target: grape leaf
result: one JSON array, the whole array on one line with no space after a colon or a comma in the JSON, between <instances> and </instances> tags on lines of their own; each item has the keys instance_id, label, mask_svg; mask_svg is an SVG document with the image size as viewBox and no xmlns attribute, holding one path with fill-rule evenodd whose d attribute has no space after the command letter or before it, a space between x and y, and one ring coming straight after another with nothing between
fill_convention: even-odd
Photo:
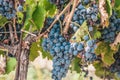
<instances>
[{"instance_id":1,"label":"grape leaf","mask_svg":"<svg viewBox=\"0 0 120 80\"><path fill-rule=\"evenodd\" d=\"M120 14L120 0L115 0L114 10L115 10L117 14ZM117 16L120 17L120 15Z\"/></svg>"},{"instance_id":2,"label":"grape leaf","mask_svg":"<svg viewBox=\"0 0 120 80\"><path fill-rule=\"evenodd\" d=\"M95 52L97 55L101 54L105 55L104 54L109 52L111 49L109 45L109 43L101 42L100 41L97 45L97 47L95 51Z\"/></svg>"},{"instance_id":3,"label":"grape leaf","mask_svg":"<svg viewBox=\"0 0 120 80\"><path fill-rule=\"evenodd\" d=\"M41 6L46 10L47 16L54 16L54 14L55 14L57 10L56 6L52 4L47 0L40 0L39 6L40 5ZM47 6L46 7L46 5L47 5Z\"/></svg>"},{"instance_id":4,"label":"grape leaf","mask_svg":"<svg viewBox=\"0 0 120 80\"><path fill-rule=\"evenodd\" d=\"M93 35L94 39L96 39L101 37L101 32L99 31L95 31L94 33L94 37Z\"/></svg>"},{"instance_id":5,"label":"grape leaf","mask_svg":"<svg viewBox=\"0 0 120 80\"><path fill-rule=\"evenodd\" d=\"M16 13L18 18L17 22L20 24L22 24L24 16L22 12L18 12Z\"/></svg>"},{"instance_id":6,"label":"grape leaf","mask_svg":"<svg viewBox=\"0 0 120 80\"><path fill-rule=\"evenodd\" d=\"M39 30L43 27L44 21L46 16L48 15L49 16L53 16L55 14L56 10L56 9L55 5L49 4L51 3L47 1L49 0L43 0L35 1L37 0L33 1L35 0L29 0L31 1L27 0L26 3L27 6L26 9L27 14L26 12L26 18L25 23L23 29L28 31L30 27L31 26L32 26L32 30L37 30L35 29Z\"/></svg>"},{"instance_id":7,"label":"grape leaf","mask_svg":"<svg viewBox=\"0 0 120 80\"><path fill-rule=\"evenodd\" d=\"M0 27L4 26L7 22L7 18L6 18L1 15L0 16Z\"/></svg>"},{"instance_id":8,"label":"grape leaf","mask_svg":"<svg viewBox=\"0 0 120 80\"><path fill-rule=\"evenodd\" d=\"M6 73L8 73L14 70L17 62L15 58L8 57L10 58L7 60L6 69Z\"/></svg>"},{"instance_id":9,"label":"grape leaf","mask_svg":"<svg viewBox=\"0 0 120 80\"><path fill-rule=\"evenodd\" d=\"M78 73L82 72L81 71L80 67L80 63L81 59L76 57L76 59L75 57L71 64L72 70L72 71L76 71Z\"/></svg>"},{"instance_id":10,"label":"grape leaf","mask_svg":"<svg viewBox=\"0 0 120 80\"><path fill-rule=\"evenodd\" d=\"M88 30L87 23L85 20L83 23L73 36L72 35L71 41L76 42L80 42L82 37L86 34L87 34Z\"/></svg>"},{"instance_id":11,"label":"grape leaf","mask_svg":"<svg viewBox=\"0 0 120 80\"><path fill-rule=\"evenodd\" d=\"M26 17L23 29L28 31L30 27L31 23L30 20L32 19L32 15L35 10L37 5L34 3L30 3L32 4L28 4L28 6L26 8Z\"/></svg>"},{"instance_id":12,"label":"grape leaf","mask_svg":"<svg viewBox=\"0 0 120 80\"><path fill-rule=\"evenodd\" d=\"M100 62L94 62L93 64L96 70L95 73L98 77L102 77L104 74L104 68L103 70L104 64Z\"/></svg>"},{"instance_id":13,"label":"grape leaf","mask_svg":"<svg viewBox=\"0 0 120 80\"><path fill-rule=\"evenodd\" d=\"M113 55L113 51L109 51L109 53L105 53L104 57L102 57L102 60L105 64L110 66L115 60L114 61Z\"/></svg>"},{"instance_id":14,"label":"grape leaf","mask_svg":"<svg viewBox=\"0 0 120 80\"><path fill-rule=\"evenodd\" d=\"M29 60L30 59L32 62L37 56L38 58L39 54L38 52L40 47L39 45L39 42L35 42L33 43L32 44L30 50Z\"/></svg>"},{"instance_id":15,"label":"grape leaf","mask_svg":"<svg viewBox=\"0 0 120 80\"><path fill-rule=\"evenodd\" d=\"M95 51L96 54L99 55L101 54L102 56L102 61L107 65L111 65L114 61L113 55L115 52L116 51L112 50L109 44L110 43L101 42L97 44L99 45L98 46L96 50Z\"/></svg>"},{"instance_id":16,"label":"grape leaf","mask_svg":"<svg viewBox=\"0 0 120 80\"><path fill-rule=\"evenodd\" d=\"M107 10L106 8L108 15L109 13L109 17L111 17L112 13L112 8L111 1L110 0L106 0L106 4Z\"/></svg>"},{"instance_id":17,"label":"grape leaf","mask_svg":"<svg viewBox=\"0 0 120 80\"><path fill-rule=\"evenodd\" d=\"M39 5L37 5L35 10L32 15L32 19L34 23L38 30L40 30L40 28L42 28L45 18L46 12L44 8Z\"/></svg>"}]
</instances>

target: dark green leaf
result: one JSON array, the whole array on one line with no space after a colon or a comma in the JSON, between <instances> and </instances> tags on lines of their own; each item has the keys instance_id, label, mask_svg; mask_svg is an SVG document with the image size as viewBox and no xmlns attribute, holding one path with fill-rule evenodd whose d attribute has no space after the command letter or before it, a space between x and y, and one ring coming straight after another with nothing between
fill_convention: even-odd
<instances>
[{"instance_id":1,"label":"dark green leaf","mask_svg":"<svg viewBox=\"0 0 120 80\"><path fill-rule=\"evenodd\" d=\"M109 17L111 17L112 13L112 9L111 2L110 0L106 0L106 5L107 9L106 7L107 11L108 15L109 13Z\"/></svg>"},{"instance_id":2,"label":"dark green leaf","mask_svg":"<svg viewBox=\"0 0 120 80\"><path fill-rule=\"evenodd\" d=\"M39 5L37 6L36 7L36 8L32 16L33 23L37 28L39 31L43 26L46 14L46 12L44 8Z\"/></svg>"},{"instance_id":3,"label":"dark green leaf","mask_svg":"<svg viewBox=\"0 0 120 80\"><path fill-rule=\"evenodd\" d=\"M81 72L80 63L81 59L76 57L75 59L74 57L74 61L73 59L71 66L72 64L72 70L78 72L76 73L80 73Z\"/></svg>"},{"instance_id":4,"label":"dark green leaf","mask_svg":"<svg viewBox=\"0 0 120 80\"><path fill-rule=\"evenodd\" d=\"M109 43L101 42L100 41L97 45L97 47L95 51L95 52L97 55L101 54L105 55L104 54L109 52L111 49L109 45Z\"/></svg>"},{"instance_id":5,"label":"dark green leaf","mask_svg":"<svg viewBox=\"0 0 120 80\"><path fill-rule=\"evenodd\" d=\"M106 53L102 58L102 59L105 64L110 66L115 60L114 61L113 55L113 51L109 51L109 53Z\"/></svg>"},{"instance_id":6,"label":"dark green leaf","mask_svg":"<svg viewBox=\"0 0 120 80\"><path fill-rule=\"evenodd\" d=\"M117 13L118 14L120 14L120 0L115 0L115 3L114 8ZM118 15L118 17L120 17L120 15Z\"/></svg>"}]
</instances>

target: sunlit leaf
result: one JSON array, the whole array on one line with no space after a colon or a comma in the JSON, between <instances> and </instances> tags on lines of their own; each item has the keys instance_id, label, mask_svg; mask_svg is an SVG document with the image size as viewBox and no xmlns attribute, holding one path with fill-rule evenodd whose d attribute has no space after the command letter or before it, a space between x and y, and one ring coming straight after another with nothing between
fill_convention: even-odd
<instances>
[{"instance_id":1,"label":"sunlit leaf","mask_svg":"<svg viewBox=\"0 0 120 80\"><path fill-rule=\"evenodd\" d=\"M110 0L106 0L106 5L107 9L106 9L109 16L110 18L112 14L112 8L111 1Z\"/></svg>"},{"instance_id":2,"label":"sunlit leaf","mask_svg":"<svg viewBox=\"0 0 120 80\"><path fill-rule=\"evenodd\" d=\"M43 26L45 18L46 12L44 9L45 8L43 8L39 5L37 6L36 7L36 8L33 14L32 15L33 24L37 27L38 30L40 30Z\"/></svg>"},{"instance_id":3,"label":"sunlit leaf","mask_svg":"<svg viewBox=\"0 0 120 80\"><path fill-rule=\"evenodd\" d=\"M16 60L15 58L10 58L9 56L9 60L8 58L6 68L6 73L8 73L14 70L16 66L17 61Z\"/></svg>"},{"instance_id":4,"label":"sunlit leaf","mask_svg":"<svg viewBox=\"0 0 120 80\"><path fill-rule=\"evenodd\" d=\"M72 35L71 41L76 42L80 42L82 37L86 34L88 33L88 31L87 22L85 20L83 23L73 36Z\"/></svg>"},{"instance_id":5,"label":"sunlit leaf","mask_svg":"<svg viewBox=\"0 0 120 80\"><path fill-rule=\"evenodd\" d=\"M76 71L78 73L82 72L81 71L80 67L80 63L81 59L76 57L75 59L74 57L74 61L73 59L71 66L72 64L71 68L72 66L72 71Z\"/></svg>"},{"instance_id":6,"label":"sunlit leaf","mask_svg":"<svg viewBox=\"0 0 120 80\"><path fill-rule=\"evenodd\" d=\"M94 34L94 39L100 38L101 36L101 32L99 31L95 31Z\"/></svg>"},{"instance_id":7,"label":"sunlit leaf","mask_svg":"<svg viewBox=\"0 0 120 80\"><path fill-rule=\"evenodd\" d=\"M7 22L7 18L6 18L1 15L0 16L0 27L4 26Z\"/></svg>"},{"instance_id":8,"label":"sunlit leaf","mask_svg":"<svg viewBox=\"0 0 120 80\"><path fill-rule=\"evenodd\" d=\"M39 51L40 50L39 47L40 49L39 42L35 42L33 43L32 44L30 49L30 53L29 57L31 61L32 61L39 56L38 50Z\"/></svg>"},{"instance_id":9,"label":"sunlit leaf","mask_svg":"<svg viewBox=\"0 0 120 80\"><path fill-rule=\"evenodd\" d=\"M57 10L55 5L51 4L48 0L40 0L39 5L41 6L46 10L47 16L53 16Z\"/></svg>"}]
</instances>

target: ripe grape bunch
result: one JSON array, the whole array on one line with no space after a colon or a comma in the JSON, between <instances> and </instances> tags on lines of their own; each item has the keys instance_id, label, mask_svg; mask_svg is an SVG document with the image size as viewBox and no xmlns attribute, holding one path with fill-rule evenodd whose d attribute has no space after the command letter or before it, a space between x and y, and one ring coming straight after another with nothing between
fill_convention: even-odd
<instances>
[{"instance_id":1,"label":"ripe grape bunch","mask_svg":"<svg viewBox=\"0 0 120 80\"><path fill-rule=\"evenodd\" d=\"M15 17L16 10L15 12L13 1L11 0L0 0L0 13L1 15L6 17L7 19L11 19Z\"/></svg>"},{"instance_id":2,"label":"ripe grape bunch","mask_svg":"<svg viewBox=\"0 0 120 80\"><path fill-rule=\"evenodd\" d=\"M82 24L85 20L90 21L95 23L98 19L97 17L98 11L98 5L95 3L91 4L88 8L84 8L86 7L81 3L78 3L80 4L76 7L75 12L72 19L72 22L74 22L80 25L82 25ZM73 23L71 23L70 26L73 30L75 33L77 31L79 27ZM90 24L88 25L90 26ZM90 28L90 29L91 29L92 28Z\"/></svg>"},{"instance_id":3,"label":"ripe grape bunch","mask_svg":"<svg viewBox=\"0 0 120 80\"><path fill-rule=\"evenodd\" d=\"M92 61L96 59L96 55L94 53L95 46L93 45L95 45L95 41L93 40L88 39L90 38L86 38L86 42L84 45L84 42L75 43L71 43L64 38L61 34L61 31L60 24L58 21L57 23L53 25L53 27L50 32L48 36L48 38L44 38L42 44L43 49L46 51L50 52L50 53L53 57L53 63L52 78L55 80L60 80L64 77L65 77L67 72L69 68L69 66L73 58L79 54L82 56L86 56L84 57L86 61ZM48 28L54 19L51 19L49 17L46 21L47 23L45 24ZM85 46L86 45L88 46Z\"/></svg>"},{"instance_id":4,"label":"ripe grape bunch","mask_svg":"<svg viewBox=\"0 0 120 80\"><path fill-rule=\"evenodd\" d=\"M110 23L108 27L109 28L105 28L101 30L102 35L101 39L105 41L106 42L113 43L117 35L120 31L120 25L119 27L120 23L120 19L118 17L117 19L117 15L114 11L113 14L110 19Z\"/></svg>"},{"instance_id":5,"label":"ripe grape bunch","mask_svg":"<svg viewBox=\"0 0 120 80\"><path fill-rule=\"evenodd\" d=\"M70 43L67 41L65 39L60 33L60 24L58 23L56 23L51 30L47 39L46 37L43 41L42 45L45 51L46 50L50 52L50 53L53 57L53 63L52 78L55 80L61 80L62 77L65 77L67 72L72 59L73 59L73 57L72 53L69 53Z\"/></svg>"}]
</instances>

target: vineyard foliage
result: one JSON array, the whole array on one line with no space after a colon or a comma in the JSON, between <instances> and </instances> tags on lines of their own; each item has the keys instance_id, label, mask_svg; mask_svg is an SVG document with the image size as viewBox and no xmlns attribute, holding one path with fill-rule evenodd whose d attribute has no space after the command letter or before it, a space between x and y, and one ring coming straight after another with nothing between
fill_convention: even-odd
<instances>
[{"instance_id":1,"label":"vineyard foliage","mask_svg":"<svg viewBox=\"0 0 120 80\"><path fill-rule=\"evenodd\" d=\"M21 3L22 0L18 1L20 2L16 9L15 10L13 6L10 6L13 4L12 0L7 0L12 2L10 3L9 3L5 0L0 0L0 34L0 42L4 43L8 45L13 46L12 41L9 41L9 39L12 35L8 33L6 33L10 31L9 23L14 23L14 25L12 25L16 31L17 32L18 42L16 36L16 44L20 42L21 38L21 34L22 35L22 39L26 39L27 34L35 36L36 42L33 42L31 46L30 45L30 50L29 59L32 61L42 53L43 58L47 58L52 60L53 62L52 78L52 79L57 80L62 80L62 78L66 77L68 70L75 71L78 73L82 72L85 65L93 64L96 69L96 70L95 74L100 77L103 78L114 78L119 80L120 78L120 46L119 44L120 40L116 45L116 39L120 33L120 0L25 0L25 1ZM12 70L15 65L10 65L9 63L7 66L7 72L5 73L8 73ZM13 64L17 64L16 63L13 59ZM22 34L18 32L23 32L21 31L25 32ZM6 52L0 52L4 54ZM16 23L13 22L16 20ZM8 55L11 54L10 52Z\"/></svg>"}]
</instances>

